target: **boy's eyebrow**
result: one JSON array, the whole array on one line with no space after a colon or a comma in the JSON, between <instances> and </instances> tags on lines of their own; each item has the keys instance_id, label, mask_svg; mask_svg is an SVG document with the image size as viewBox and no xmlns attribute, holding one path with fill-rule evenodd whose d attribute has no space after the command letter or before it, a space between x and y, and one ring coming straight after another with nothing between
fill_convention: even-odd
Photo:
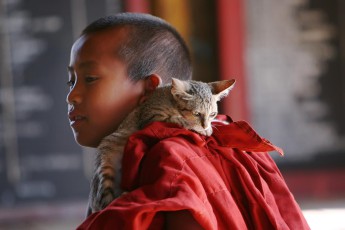
<instances>
[{"instance_id":1,"label":"boy's eyebrow","mask_svg":"<svg viewBox=\"0 0 345 230\"><path fill-rule=\"evenodd\" d=\"M85 69L93 67L97 65L98 64L94 61L87 61L80 63L78 66L79 69ZM74 71L74 67L70 66L67 66L67 70L70 72L73 72Z\"/></svg>"}]
</instances>

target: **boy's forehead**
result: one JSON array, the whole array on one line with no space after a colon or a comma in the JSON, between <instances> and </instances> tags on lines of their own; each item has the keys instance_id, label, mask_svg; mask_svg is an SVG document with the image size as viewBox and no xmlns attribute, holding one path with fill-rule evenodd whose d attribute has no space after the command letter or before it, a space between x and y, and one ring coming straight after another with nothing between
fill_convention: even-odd
<instances>
[{"instance_id":1,"label":"boy's forehead","mask_svg":"<svg viewBox=\"0 0 345 230\"><path fill-rule=\"evenodd\" d=\"M74 43L71 50L70 62L74 62L77 57L81 55L84 56L85 54L90 55L97 53L99 53L103 55L107 53L112 53L113 55L116 51L125 40L127 36L127 30L122 28L113 28L104 30L101 31L93 32L89 34L85 34L79 37Z\"/></svg>"},{"instance_id":2,"label":"boy's forehead","mask_svg":"<svg viewBox=\"0 0 345 230\"><path fill-rule=\"evenodd\" d=\"M77 39L73 44L71 49L71 53L74 53L79 51L82 47L85 42L86 38L86 37L87 36L83 35Z\"/></svg>"},{"instance_id":3,"label":"boy's forehead","mask_svg":"<svg viewBox=\"0 0 345 230\"><path fill-rule=\"evenodd\" d=\"M115 27L111 28L105 29L98 31L92 32L85 34L82 35L75 41L74 46L76 45L83 44L90 44L97 43L96 45L100 46L108 44L119 44L125 41L126 41L129 29L126 27Z\"/></svg>"}]
</instances>

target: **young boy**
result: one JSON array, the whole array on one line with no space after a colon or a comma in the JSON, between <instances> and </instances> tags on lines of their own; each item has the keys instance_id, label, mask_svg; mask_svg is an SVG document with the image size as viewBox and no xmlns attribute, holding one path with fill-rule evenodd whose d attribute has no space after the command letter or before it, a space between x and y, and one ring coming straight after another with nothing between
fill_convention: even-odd
<instances>
[{"instance_id":1,"label":"young boy","mask_svg":"<svg viewBox=\"0 0 345 230\"><path fill-rule=\"evenodd\" d=\"M266 152L279 149L260 137L244 122L232 122L227 116L219 116L212 137L205 137L171 124L158 122L153 123L131 136L126 147L122 167L122 188L129 192L114 200L104 211L91 214L77 229L310 229L275 164ZM192 74L189 52L184 42L176 31L164 21L151 15L124 13L113 16L102 18L89 25L72 47L69 68L69 81L70 91L67 97L70 123L76 142L83 146L97 147L101 140L116 129L129 112L145 100L160 83L169 84L172 77L183 79L190 79Z\"/></svg>"}]
</instances>

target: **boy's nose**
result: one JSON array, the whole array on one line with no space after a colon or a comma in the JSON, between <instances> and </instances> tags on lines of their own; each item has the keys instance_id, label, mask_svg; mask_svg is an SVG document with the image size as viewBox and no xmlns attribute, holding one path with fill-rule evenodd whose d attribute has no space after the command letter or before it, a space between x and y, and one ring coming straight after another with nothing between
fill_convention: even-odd
<instances>
[{"instance_id":1,"label":"boy's nose","mask_svg":"<svg viewBox=\"0 0 345 230\"><path fill-rule=\"evenodd\" d=\"M67 95L66 100L67 103L71 105L73 105L80 104L81 100L81 95L80 91L77 87L77 85L73 87Z\"/></svg>"}]
</instances>

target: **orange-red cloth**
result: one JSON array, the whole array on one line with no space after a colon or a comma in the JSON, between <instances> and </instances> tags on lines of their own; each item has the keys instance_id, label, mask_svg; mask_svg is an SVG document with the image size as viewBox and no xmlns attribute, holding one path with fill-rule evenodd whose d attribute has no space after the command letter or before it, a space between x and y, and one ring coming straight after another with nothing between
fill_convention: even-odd
<instances>
[{"instance_id":1,"label":"orange-red cloth","mask_svg":"<svg viewBox=\"0 0 345 230\"><path fill-rule=\"evenodd\" d=\"M301 212L299 207L284 181L275 163L266 151L277 151L282 154L282 150L261 137L244 121L227 123L219 122L213 123L214 131L212 137L206 137L181 128L173 124L155 122L131 136L126 147L123 163L122 187L129 192L116 199L104 210L91 215L77 229L162 229L164 225L164 212L182 210L188 210L202 227L208 230L217 229L260 229L264 230L275 229L310 229ZM226 116L218 116L220 120L227 121Z\"/></svg>"}]
</instances>

